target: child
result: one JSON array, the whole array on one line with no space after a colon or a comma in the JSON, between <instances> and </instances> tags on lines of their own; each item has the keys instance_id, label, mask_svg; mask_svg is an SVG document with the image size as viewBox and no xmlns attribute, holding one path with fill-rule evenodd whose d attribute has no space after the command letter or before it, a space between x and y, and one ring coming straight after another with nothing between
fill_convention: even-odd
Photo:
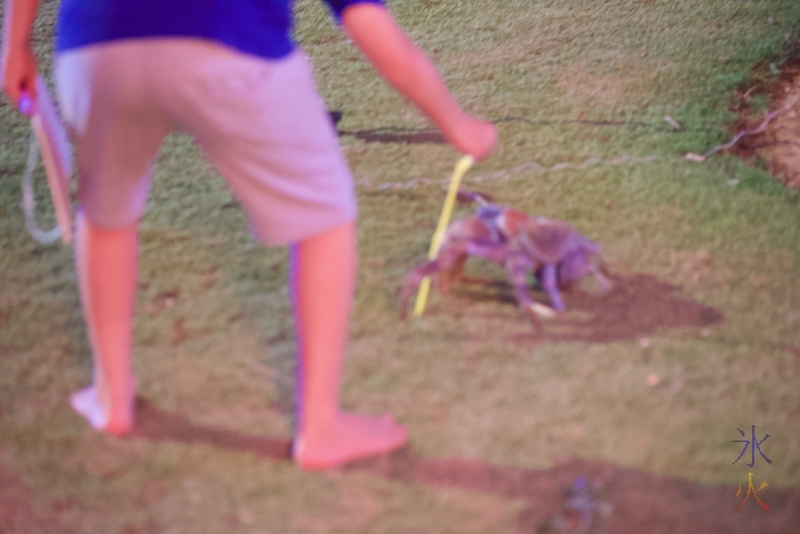
<instances>
[{"instance_id":1,"label":"child","mask_svg":"<svg viewBox=\"0 0 800 534\"><path fill-rule=\"evenodd\" d=\"M298 431L293 452L295 463L306 469L327 469L357 458L390 452L407 442L407 430L388 416L376 418L340 410L339 391L357 262L355 227L356 206L351 175L339 151L337 139L314 85L308 60L291 40L291 1L273 0L62 0L57 31L55 77L63 116L76 148L79 208L76 220L76 263L82 304L93 354L94 374L92 385L72 395L71 404L96 430L123 436L133 428L136 385L131 366L132 325L138 272L138 221L143 211L154 160L164 137L173 130L189 133L219 170L245 208L256 236L267 244L290 246L290 282L299 353ZM432 62L408 39L379 0L326 0L350 38L389 82L429 117L456 148L481 160L496 146L496 131L492 125L465 114L452 99ZM34 95L36 64L28 40L39 0L6 0L3 37L3 89L16 105L23 90Z\"/></svg>"}]
</instances>

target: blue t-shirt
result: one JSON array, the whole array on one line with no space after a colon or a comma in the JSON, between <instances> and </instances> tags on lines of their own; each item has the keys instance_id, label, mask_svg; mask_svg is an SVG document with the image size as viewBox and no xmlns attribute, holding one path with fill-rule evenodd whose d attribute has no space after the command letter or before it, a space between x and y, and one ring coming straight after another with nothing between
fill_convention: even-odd
<instances>
[{"instance_id":1,"label":"blue t-shirt","mask_svg":"<svg viewBox=\"0 0 800 534\"><path fill-rule=\"evenodd\" d=\"M292 0L62 0L57 25L55 47L56 51L63 51L93 44L125 39L149 37L192 37L217 41L249 54L275 59L285 56L293 50L292 29ZM338 20L347 6L363 2L381 4L384 0L325 0Z\"/></svg>"}]
</instances>

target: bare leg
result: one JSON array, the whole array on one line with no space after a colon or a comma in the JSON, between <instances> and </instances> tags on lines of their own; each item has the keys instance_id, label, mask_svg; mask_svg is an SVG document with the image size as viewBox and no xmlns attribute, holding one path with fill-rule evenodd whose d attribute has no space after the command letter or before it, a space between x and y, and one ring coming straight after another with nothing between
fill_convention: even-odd
<instances>
[{"instance_id":1,"label":"bare leg","mask_svg":"<svg viewBox=\"0 0 800 534\"><path fill-rule=\"evenodd\" d=\"M132 429L135 385L131 364L132 328L138 270L138 240L137 223L121 228L107 229L91 224L80 211L77 216L77 226L75 250L77 272L83 309L93 356L94 375L92 385L73 394L71 400L72 407L96 429L114 435L123 435Z\"/></svg>"},{"instance_id":2,"label":"bare leg","mask_svg":"<svg viewBox=\"0 0 800 534\"><path fill-rule=\"evenodd\" d=\"M407 440L407 428L394 422L391 417L376 418L340 411L339 395L346 342L354 290L357 255L354 223L348 223L293 245L290 249L290 282L298 341L299 360L298 387L298 431L293 450L295 462L304 469L315 470L327 469L355 459L390 452L402 446Z\"/></svg>"}]
</instances>

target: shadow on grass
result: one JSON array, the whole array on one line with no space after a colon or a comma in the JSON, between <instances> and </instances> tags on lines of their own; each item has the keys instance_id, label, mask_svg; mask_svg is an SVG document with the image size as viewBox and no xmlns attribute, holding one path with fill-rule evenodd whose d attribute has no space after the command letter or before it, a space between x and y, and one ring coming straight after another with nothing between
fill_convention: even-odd
<instances>
[{"instance_id":1,"label":"shadow on grass","mask_svg":"<svg viewBox=\"0 0 800 534\"><path fill-rule=\"evenodd\" d=\"M747 484L747 473L742 471L743 490L741 496L736 496L737 486L706 485L684 480L656 475L599 461L572 459L561 462L549 469L537 470L495 465L478 460L462 459L426 459L407 448L390 455L356 462L344 467L343 471L366 471L389 479L423 484L430 487L455 488L497 494L505 498L523 501L524 507L517 517L517 532L613 532L619 534L648 532L677 534L688 533L764 534L796 532L800 525L800 488L772 488L761 490L759 497L771 509L763 510L751 496L742 508L734 513L733 508L743 501ZM137 400L137 428L133 435L148 440L210 445L221 449L252 453L261 458L283 461L290 461L291 441L284 439L256 436L194 424L184 416L164 411L145 399ZM570 505L570 493L576 479L585 479L591 490L590 522L583 522ZM756 476L753 483L757 486L765 481Z\"/></svg>"},{"instance_id":2,"label":"shadow on grass","mask_svg":"<svg viewBox=\"0 0 800 534\"><path fill-rule=\"evenodd\" d=\"M350 136L368 143L439 144L446 144L446 141L438 130L429 128L416 128L383 127L373 129L353 131L338 129L338 136ZM544 126L558 124L577 124L587 126L625 127L648 128L654 131L676 133L675 128L642 122L628 121L601 121L579 120L535 120L524 117L505 117L492 121L496 124L506 122L522 122ZM342 117L342 112L329 112L334 125L338 125ZM698 128L685 131L714 131L710 129Z\"/></svg>"},{"instance_id":3,"label":"shadow on grass","mask_svg":"<svg viewBox=\"0 0 800 534\"><path fill-rule=\"evenodd\" d=\"M291 459L291 440L249 435L225 429L217 429L192 423L185 416L165 411L149 401L140 397L136 400L136 426L131 436L157 441L166 441L190 444L206 444L222 449L253 453L260 457L282 460Z\"/></svg>"},{"instance_id":4,"label":"shadow on grass","mask_svg":"<svg viewBox=\"0 0 800 534\"><path fill-rule=\"evenodd\" d=\"M540 320L541 329L531 328L530 334L513 334L510 340L516 342L567 342L574 341L600 343L614 341L635 340L651 335L664 328L708 327L724 321L724 314L718 309L675 296L682 289L648 274L634 274L627 277L612 276L613 287L607 292L578 290L563 295L567 311L562 315L552 319ZM511 305L515 303L510 285L504 281L478 282L474 279L469 279L474 283L460 284L458 294L472 300L491 298L498 299ZM536 297L542 302L548 302L546 295L539 293ZM486 285L494 286L495 290L490 293L485 290ZM476 287L483 284L484 288Z\"/></svg>"},{"instance_id":5,"label":"shadow on grass","mask_svg":"<svg viewBox=\"0 0 800 534\"><path fill-rule=\"evenodd\" d=\"M654 276L645 274L635 274L626 278L614 277L612 289L606 293L579 291L565 297L567 308L582 312L587 318L573 319L566 317L555 322L563 331L545 332L545 340L566 341L606 342L620 340L633 340L645 335L651 335L661 328L707 327L723 321L724 315L720 310L689 300L679 298L675 294L680 291L680 287L663 281Z\"/></svg>"},{"instance_id":6,"label":"shadow on grass","mask_svg":"<svg viewBox=\"0 0 800 534\"><path fill-rule=\"evenodd\" d=\"M429 129L420 129L388 127L355 131L339 130L338 132L339 136L351 136L368 143L394 143L417 144L445 144L446 142L443 137L437 130Z\"/></svg>"}]
</instances>

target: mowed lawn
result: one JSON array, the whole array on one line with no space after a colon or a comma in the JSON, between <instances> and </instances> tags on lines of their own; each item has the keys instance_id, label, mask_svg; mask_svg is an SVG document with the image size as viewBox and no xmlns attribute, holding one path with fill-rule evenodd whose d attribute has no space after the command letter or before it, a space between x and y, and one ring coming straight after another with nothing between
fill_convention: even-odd
<instances>
[{"instance_id":1,"label":"mowed lawn","mask_svg":"<svg viewBox=\"0 0 800 534\"><path fill-rule=\"evenodd\" d=\"M153 532L533 532L560 511L535 512L528 496L469 483L436 482L471 467L483 473L536 474L576 460L724 490L729 499L694 514L725 515L744 498L734 493L752 471L761 500L779 510L798 504L769 499L800 484L800 193L775 185L760 163L717 154L701 164L684 158L730 140L737 111L748 110L756 121L769 110L769 98L756 88L767 86L800 43L800 4L793 0L574 0L560 1L388 0L388 4L408 33L431 55L463 107L498 124L501 142L497 152L468 173L462 188L483 191L528 213L565 219L602 247L616 286L605 296L590 282L566 299L567 313L536 330L515 305L501 268L472 260L467 274L493 282L457 284L445 298L434 291L424 317L400 322L398 290L407 271L424 261L457 152L439 139L425 120L377 76L340 33L320 2L301 0L297 3L299 40L314 61L320 91L330 109L344 113L337 129L356 182L359 201L360 271L343 394L345 405L365 412L391 412L411 430L404 460L323 474L304 473L283 457L294 423L294 345L286 282L286 251L261 247L250 238L240 207L188 138L176 135L165 142L141 231L141 275L135 335L135 368L140 388L143 429L125 440L96 435L68 407L67 396L92 378L70 247L37 244L27 233L20 205L20 180L28 154L29 126L9 105L0 106L0 532L124 533ZM43 70L49 73L56 1L43 2L35 33ZM45 227L54 221L41 168L37 173L38 220ZM734 464L753 428L767 461L749 450ZM759 521L772 517L751 500L742 511ZM545 486L542 491L557 501L568 486ZM587 468L586 476L599 486L613 482ZM471 206L458 206L456 216L469 215ZM784 532L798 531L796 515ZM654 488L648 500L667 499ZM425 478L424 467L443 469Z\"/></svg>"}]
</instances>

